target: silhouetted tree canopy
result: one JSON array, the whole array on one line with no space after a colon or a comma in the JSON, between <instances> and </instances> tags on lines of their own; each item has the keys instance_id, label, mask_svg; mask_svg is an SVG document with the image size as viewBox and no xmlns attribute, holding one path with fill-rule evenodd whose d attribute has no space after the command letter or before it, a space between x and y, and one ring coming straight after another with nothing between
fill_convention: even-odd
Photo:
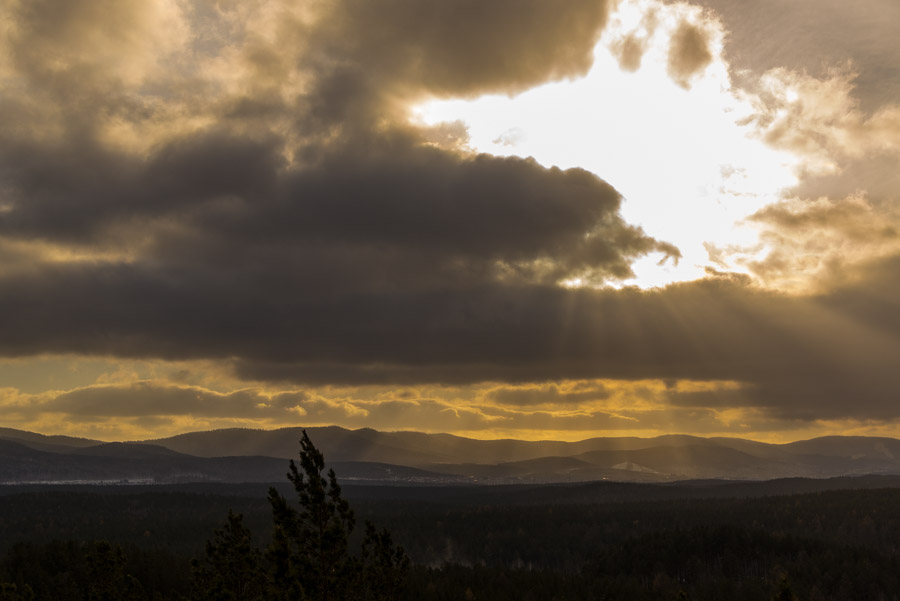
<instances>
[{"instance_id":1,"label":"silhouetted tree canopy","mask_svg":"<svg viewBox=\"0 0 900 601\"><path fill-rule=\"evenodd\" d=\"M225 526L215 531L213 540L207 541L204 561L192 561L194 580L192 595L197 601L258 601L264 599L264 578L261 553L253 543L252 533L243 525L243 516L229 511Z\"/></svg>"},{"instance_id":2,"label":"silhouetted tree canopy","mask_svg":"<svg viewBox=\"0 0 900 601\"><path fill-rule=\"evenodd\" d=\"M300 462L290 461L288 477L297 495L297 505L293 504L273 487L269 492L273 523L272 540L265 554L265 566L259 551L251 545L252 535L242 524L242 517L230 512L225 527L216 531L214 539L207 543L205 561L195 563L195 598L213 601L249 601L262 598L289 601L331 601L358 600L387 601L401 597L410 562L403 549L393 544L390 531L378 531L368 521L360 552L353 555L349 550L349 538L355 525L354 512L343 497L334 471L329 469L326 475L324 457L304 431L300 443Z\"/></svg>"}]
</instances>

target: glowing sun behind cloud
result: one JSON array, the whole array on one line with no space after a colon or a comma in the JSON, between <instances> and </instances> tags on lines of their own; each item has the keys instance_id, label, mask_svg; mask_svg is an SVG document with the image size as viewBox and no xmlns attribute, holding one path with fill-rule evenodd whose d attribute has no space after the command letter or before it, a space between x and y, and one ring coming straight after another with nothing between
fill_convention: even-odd
<instances>
[{"instance_id":1,"label":"glowing sun behind cloud","mask_svg":"<svg viewBox=\"0 0 900 601\"><path fill-rule=\"evenodd\" d=\"M743 272L742 266L710 255L708 248L740 248L745 257L762 251L756 231L742 220L779 199L781 190L796 184L797 157L766 145L756 136L750 118L755 112L750 100L734 93L722 52L724 34L720 23L697 7L638 0L622 3L595 50L593 67L583 79L550 83L513 97L494 95L473 99L433 100L415 108L414 118L427 125L461 120L468 128L469 146L475 151L504 156L530 156L546 166L586 168L610 182L625 198L621 212L628 222L642 226L650 236L676 244L684 257L676 265L651 254L632 265L637 277L629 282L645 288L702 277L707 267Z\"/></svg>"}]
</instances>

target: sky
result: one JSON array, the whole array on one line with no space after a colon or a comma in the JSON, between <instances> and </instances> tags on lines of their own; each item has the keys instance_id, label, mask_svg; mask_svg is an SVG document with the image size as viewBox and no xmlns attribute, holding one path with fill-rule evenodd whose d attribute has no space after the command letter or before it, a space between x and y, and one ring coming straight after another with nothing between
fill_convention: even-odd
<instances>
[{"instance_id":1,"label":"sky","mask_svg":"<svg viewBox=\"0 0 900 601\"><path fill-rule=\"evenodd\" d=\"M831 434L900 436L900 45L900 5L894 0L489 0L7 0L0 5L0 426L108 440L147 439L212 428L332 425L451 433L479 438L559 439L684 433L783 442Z\"/></svg>"}]
</instances>

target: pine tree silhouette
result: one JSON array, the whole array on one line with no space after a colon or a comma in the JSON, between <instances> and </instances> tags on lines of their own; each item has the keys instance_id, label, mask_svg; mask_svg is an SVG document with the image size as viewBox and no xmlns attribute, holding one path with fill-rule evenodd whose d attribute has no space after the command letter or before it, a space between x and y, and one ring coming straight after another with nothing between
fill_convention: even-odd
<instances>
[{"instance_id":1,"label":"pine tree silhouette","mask_svg":"<svg viewBox=\"0 0 900 601\"><path fill-rule=\"evenodd\" d=\"M361 567L359 560L348 552L348 538L355 524L355 516L343 496L333 469L323 476L325 466L323 454L315 447L304 429L300 443L300 468L292 459L287 477L293 484L298 497L299 510L289 505L286 499L273 487L269 492L269 500L272 506L275 531L268 556L274 567L271 592L279 599L296 599L299 591L300 598L311 601L342 601L349 598Z\"/></svg>"},{"instance_id":2,"label":"pine tree silhouette","mask_svg":"<svg viewBox=\"0 0 900 601\"><path fill-rule=\"evenodd\" d=\"M194 574L192 599L199 601L258 601L263 599L281 601L394 601L402 596L410 563L402 547L394 545L389 530L378 530L368 521L359 555L349 552L349 537L355 525L354 513L344 498L333 469L325 473L324 455L313 445L304 429L300 443L300 462L290 460L288 476L297 494L297 506L290 503L274 488L270 488L268 498L272 508L273 524L272 539L264 555L252 545L252 535L243 525L241 515L230 512L223 529L215 531L213 540L207 542L205 559L193 562Z\"/></svg>"}]
</instances>

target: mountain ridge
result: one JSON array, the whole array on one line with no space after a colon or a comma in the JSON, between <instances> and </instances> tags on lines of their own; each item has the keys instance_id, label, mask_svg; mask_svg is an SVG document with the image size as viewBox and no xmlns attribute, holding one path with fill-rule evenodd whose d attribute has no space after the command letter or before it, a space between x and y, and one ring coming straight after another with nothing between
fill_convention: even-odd
<instances>
[{"instance_id":1,"label":"mountain ridge","mask_svg":"<svg viewBox=\"0 0 900 601\"><path fill-rule=\"evenodd\" d=\"M779 444L736 438L669 435L649 438L629 437L594 437L579 441L480 440L453 435L406 431L382 432L369 428L353 430L334 426L304 428L331 466L340 466L339 477L352 480L418 483L516 483L585 482L603 480L663 482L696 479L765 480L796 477L821 478L875 474L900 474L900 440L885 437L831 436ZM0 428L0 476L0 481L22 480L23 475L33 474L33 479L67 480L67 473L90 479L152 479L156 481L242 481L277 480L284 475L287 459L296 458L303 427L290 427L271 430L234 428L184 433L166 438L119 442L103 442Z\"/></svg>"}]
</instances>

